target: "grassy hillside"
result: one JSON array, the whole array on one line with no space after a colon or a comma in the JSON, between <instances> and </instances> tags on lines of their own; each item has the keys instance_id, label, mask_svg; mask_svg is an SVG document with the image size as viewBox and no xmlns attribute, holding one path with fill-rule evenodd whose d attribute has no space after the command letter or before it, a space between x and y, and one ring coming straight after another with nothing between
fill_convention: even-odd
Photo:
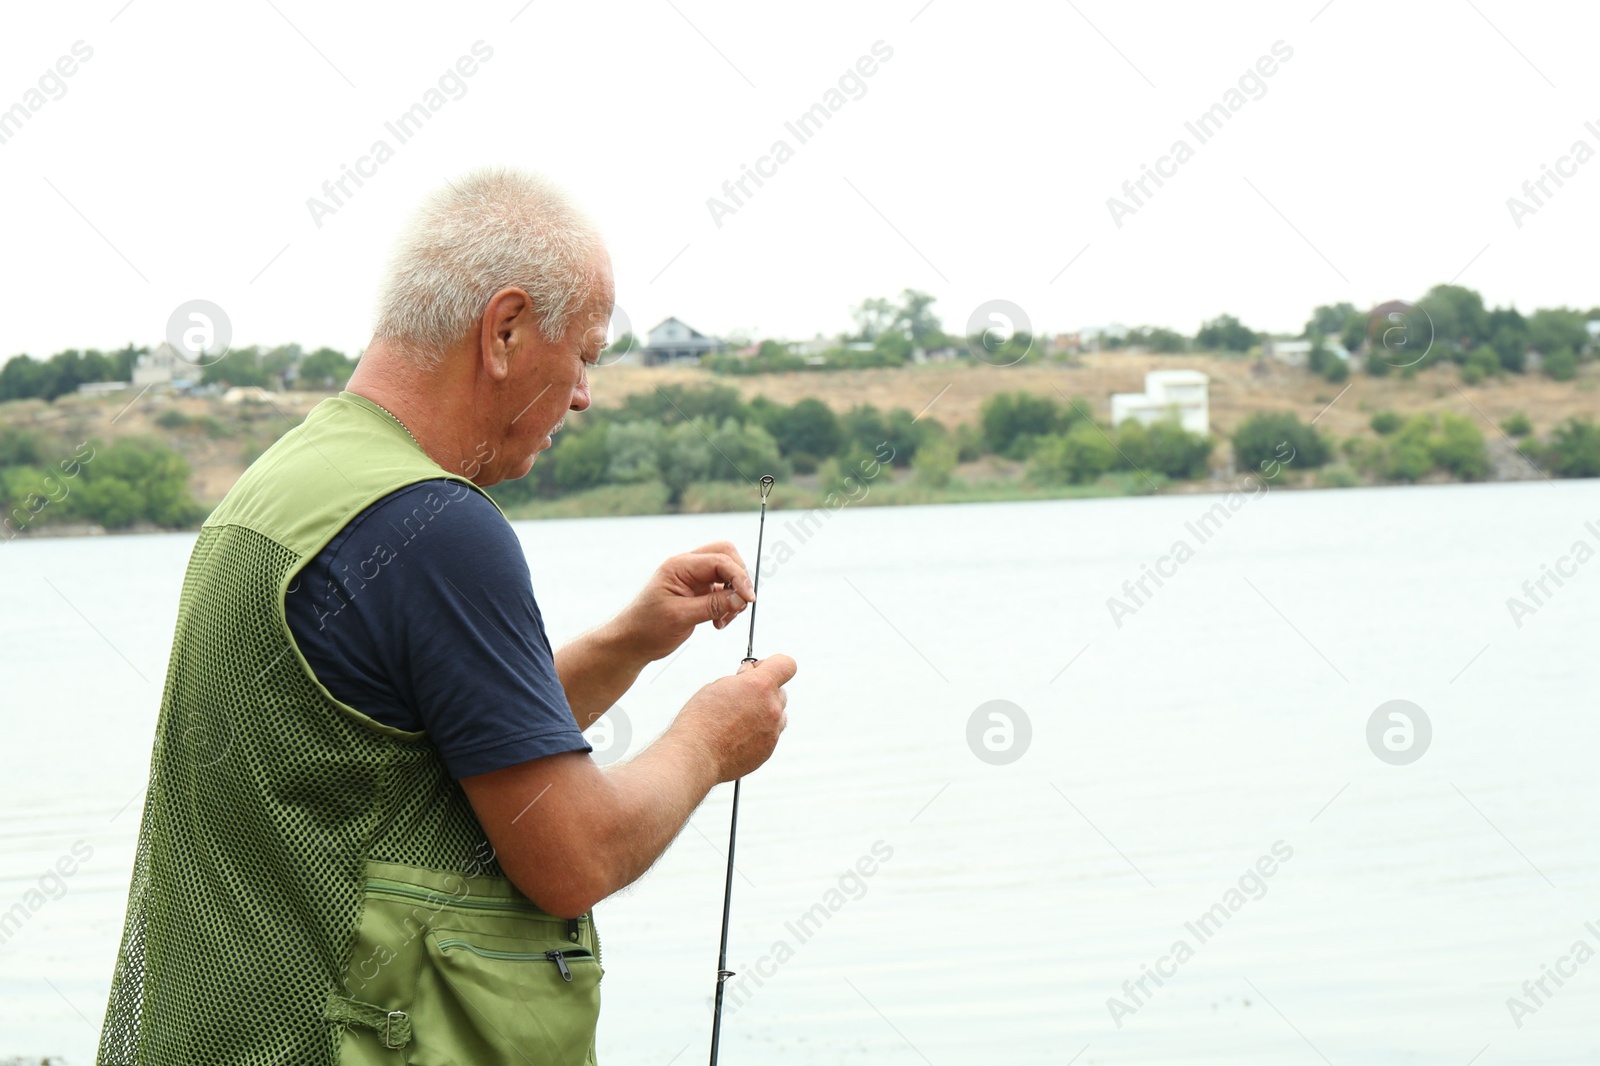
<instances>
[{"instance_id":1,"label":"grassy hillside","mask_svg":"<svg viewBox=\"0 0 1600 1066\"><path fill-rule=\"evenodd\" d=\"M1495 376L1477 385L1465 386L1455 364L1439 364L1408 378L1398 374L1377 378L1358 373L1341 386L1271 361L1213 355L1158 356L1101 353L1082 356L1074 365L1016 365L951 364L728 377L697 368L600 367L592 378L596 406L609 407L668 383L732 387L746 400L761 395L784 405L813 396L840 414L859 404L905 408L950 426L977 423L983 403L997 393L1022 391L1055 398L1084 396L1102 421L1108 418L1111 393L1141 391L1147 369L1197 368L1210 376L1211 431L1218 441L1210 465L1225 469L1232 459L1226 437L1246 416L1259 411L1291 411L1337 439L1374 436L1367 423L1375 411L1392 410L1402 414L1453 412L1477 421L1492 450L1511 455L1513 462L1496 464L1501 476L1515 476L1518 461L1496 427L1516 411L1528 415L1539 435L1566 418L1600 416L1600 362L1585 363L1574 381L1558 382L1537 374ZM53 403L33 400L0 404L0 426L32 430L66 442L95 438L109 443L128 436L155 436L167 442L190 463L192 495L206 508L216 503L261 450L296 425L325 393L280 393L267 402L228 404L211 397L180 398L151 392L130 404L131 393L101 397L63 396ZM903 469L874 486L875 503L1081 495L1131 490L1122 483L1038 491L1017 484L1023 465L987 455L956 470L961 485L936 492L911 486ZM638 513L660 510L660 497L647 486L615 486L560 500L540 501L521 510L531 515ZM714 491L685 496L684 510L705 510L727 505ZM798 478L792 502L804 505L807 478ZM1204 492L1208 483L1198 482L1173 489Z\"/></svg>"}]
</instances>

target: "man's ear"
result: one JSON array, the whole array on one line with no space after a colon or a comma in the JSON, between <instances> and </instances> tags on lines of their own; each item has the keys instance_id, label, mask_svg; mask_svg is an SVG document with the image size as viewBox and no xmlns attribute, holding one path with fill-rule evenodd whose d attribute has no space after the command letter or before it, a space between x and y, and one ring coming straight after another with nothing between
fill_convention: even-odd
<instances>
[{"instance_id":1,"label":"man's ear","mask_svg":"<svg viewBox=\"0 0 1600 1066\"><path fill-rule=\"evenodd\" d=\"M513 357L530 342L529 332L534 328L532 302L525 290L515 287L499 290L490 299L482 319L480 353L484 371L492 381L501 382L508 376Z\"/></svg>"}]
</instances>

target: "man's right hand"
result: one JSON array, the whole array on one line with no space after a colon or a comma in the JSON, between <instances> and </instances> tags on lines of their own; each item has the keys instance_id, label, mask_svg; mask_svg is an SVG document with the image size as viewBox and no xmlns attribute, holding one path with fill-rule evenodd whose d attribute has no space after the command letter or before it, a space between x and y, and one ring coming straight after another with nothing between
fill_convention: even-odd
<instances>
[{"instance_id":1,"label":"man's right hand","mask_svg":"<svg viewBox=\"0 0 1600 1066\"><path fill-rule=\"evenodd\" d=\"M735 675L724 677L705 685L686 703L675 724L698 737L713 761L717 782L727 782L747 775L768 761L787 722L785 685L797 672L797 663L788 655L776 654L752 663L743 663Z\"/></svg>"},{"instance_id":2,"label":"man's right hand","mask_svg":"<svg viewBox=\"0 0 1600 1066\"><path fill-rule=\"evenodd\" d=\"M702 687L685 706L671 728L638 756L604 771L581 751L552 755L489 773L460 780L506 875L534 902L559 917L575 917L640 876L666 848L713 786L753 772L769 758L786 723L784 684L797 673L794 659L776 654Z\"/></svg>"}]
</instances>

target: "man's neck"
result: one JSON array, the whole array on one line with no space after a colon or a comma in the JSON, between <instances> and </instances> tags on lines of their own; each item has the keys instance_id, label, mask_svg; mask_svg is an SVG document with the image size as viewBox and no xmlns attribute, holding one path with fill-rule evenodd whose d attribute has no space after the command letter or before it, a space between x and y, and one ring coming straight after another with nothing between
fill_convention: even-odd
<instances>
[{"instance_id":1,"label":"man's neck","mask_svg":"<svg viewBox=\"0 0 1600 1066\"><path fill-rule=\"evenodd\" d=\"M355 372L346 386L347 391L363 397L387 411L405 427L425 454L442 468L453 472L461 469L463 461L473 454L471 444L458 439L462 413L453 410L451 397L460 394L444 377L448 372L449 360L434 370L421 370L404 355L376 343L363 354Z\"/></svg>"}]
</instances>

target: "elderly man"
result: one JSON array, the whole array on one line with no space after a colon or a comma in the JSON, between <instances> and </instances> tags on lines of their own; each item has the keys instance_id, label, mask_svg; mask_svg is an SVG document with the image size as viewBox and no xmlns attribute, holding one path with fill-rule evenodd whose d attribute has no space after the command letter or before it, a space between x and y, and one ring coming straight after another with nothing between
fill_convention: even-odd
<instances>
[{"instance_id":1,"label":"elderly man","mask_svg":"<svg viewBox=\"0 0 1600 1066\"><path fill-rule=\"evenodd\" d=\"M782 730L793 659L778 654L701 687L662 737L631 761L602 772L580 732L611 708L647 663L672 653L702 621L723 628L755 597L743 560L726 541L668 559L622 614L552 654L517 537L482 487L526 474L569 412L589 407L588 367L599 357L613 301L609 260L593 228L554 187L526 174L476 173L430 199L403 238L386 279L374 335L346 392L325 401L250 467L202 528L185 577L120 952L99 1053L102 1066L593 1063L601 968L591 906L636 879L656 860L712 786L755 771L771 754Z\"/></svg>"}]
</instances>

